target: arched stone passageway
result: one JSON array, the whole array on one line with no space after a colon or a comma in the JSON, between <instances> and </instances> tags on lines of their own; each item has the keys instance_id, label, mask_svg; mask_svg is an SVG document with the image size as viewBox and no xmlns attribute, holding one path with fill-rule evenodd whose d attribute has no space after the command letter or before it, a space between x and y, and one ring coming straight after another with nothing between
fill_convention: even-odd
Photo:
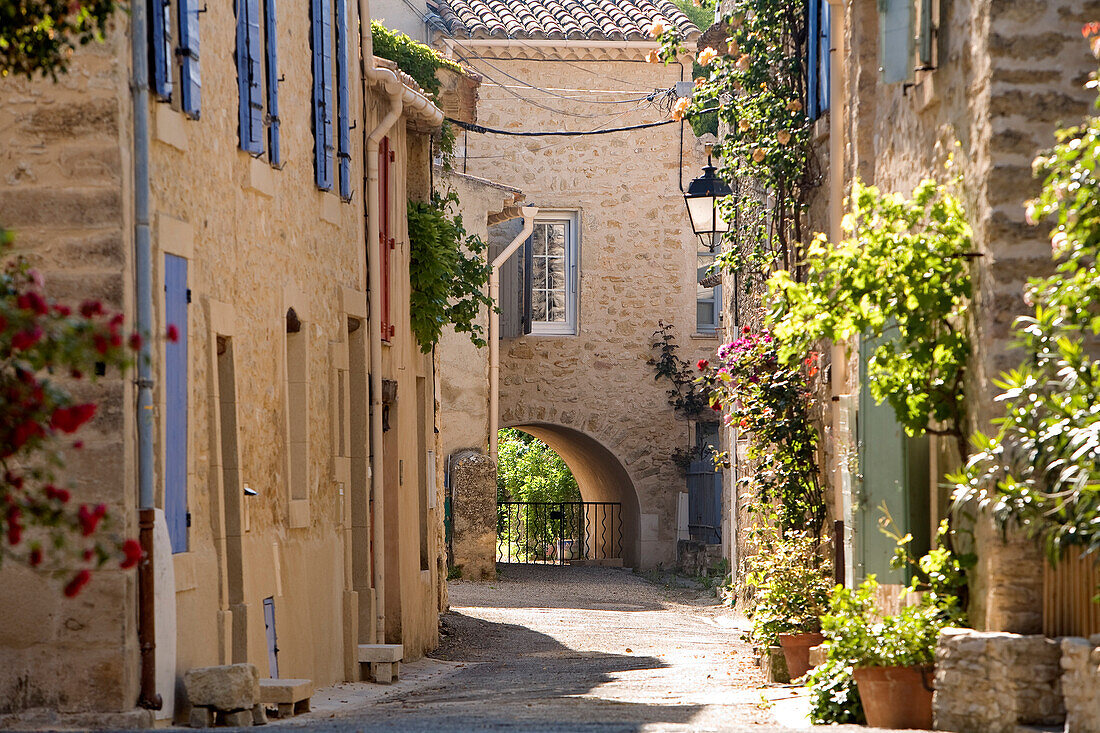
<instances>
[{"instance_id":1,"label":"arched stone passageway","mask_svg":"<svg viewBox=\"0 0 1100 733\"><path fill-rule=\"evenodd\" d=\"M621 537L617 538L621 545L623 562L628 567L638 567L640 559L639 500L633 482L621 461L606 447L596 439L576 429L547 423L527 423L507 425L534 436L548 445L562 458L576 479L584 502L611 502L620 504L622 511Z\"/></svg>"}]
</instances>

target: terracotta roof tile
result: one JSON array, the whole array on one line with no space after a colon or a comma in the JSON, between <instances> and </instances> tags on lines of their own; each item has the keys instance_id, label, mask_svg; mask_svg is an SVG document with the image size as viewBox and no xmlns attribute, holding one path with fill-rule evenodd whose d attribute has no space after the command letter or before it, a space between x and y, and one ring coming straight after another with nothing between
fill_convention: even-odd
<instances>
[{"instance_id":1,"label":"terracotta roof tile","mask_svg":"<svg viewBox=\"0 0 1100 733\"><path fill-rule=\"evenodd\" d=\"M699 29L669 0L428 0L428 19L431 26L447 35L462 38L487 38L500 37L535 39L648 40L647 29L654 20L659 19L681 31L688 40L699 36Z\"/></svg>"}]
</instances>

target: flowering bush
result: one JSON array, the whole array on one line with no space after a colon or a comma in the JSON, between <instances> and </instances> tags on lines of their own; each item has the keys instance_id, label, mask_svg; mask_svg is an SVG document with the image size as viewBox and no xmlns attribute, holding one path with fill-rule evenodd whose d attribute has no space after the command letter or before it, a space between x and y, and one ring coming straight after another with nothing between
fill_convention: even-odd
<instances>
[{"instance_id":1,"label":"flowering bush","mask_svg":"<svg viewBox=\"0 0 1100 733\"><path fill-rule=\"evenodd\" d=\"M740 338L718 348L715 363L701 362L700 382L705 385L712 407L726 410L725 420L751 437L747 458L757 463L757 469L741 478L742 488L762 505L775 506L782 531L805 531L814 537L820 536L825 519L825 507L816 464L817 435L809 421L810 395L805 378L817 375L814 357L807 358L806 373L781 361L778 352L778 344L769 332L753 332L746 326Z\"/></svg>"},{"instance_id":2,"label":"flowering bush","mask_svg":"<svg viewBox=\"0 0 1100 733\"><path fill-rule=\"evenodd\" d=\"M143 551L135 540L122 538L112 532L107 506L72 503L70 489L58 484L56 476L64 466L63 448L82 449L83 445L74 435L96 416L96 404L77 401L63 382L93 380L108 367L125 368L130 362L129 349L139 350L143 338L138 334L123 335L123 314L107 312L98 301L85 301L75 311L65 304L49 301L44 295L42 277L21 258L11 258L12 235L0 228L0 256L10 260L0 275L0 532L0 564L13 561L50 571L67 578L64 595L74 597L90 581L91 571L116 560L123 569L135 566Z\"/></svg>"},{"instance_id":3,"label":"flowering bush","mask_svg":"<svg viewBox=\"0 0 1100 733\"><path fill-rule=\"evenodd\" d=\"M75 49L92 41L101 42L109 21L118 5L115 0L21 0L17 2L0 2L0 79L12 73L32 78L36 73L56 79L57 74L66 72Z\"/></svg>"}]
</instances>

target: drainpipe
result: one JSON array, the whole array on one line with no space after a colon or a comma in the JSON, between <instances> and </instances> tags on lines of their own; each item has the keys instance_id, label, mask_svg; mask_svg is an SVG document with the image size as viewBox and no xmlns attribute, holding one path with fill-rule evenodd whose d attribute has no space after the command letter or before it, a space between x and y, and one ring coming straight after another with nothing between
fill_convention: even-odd
<instances>
[{"instance_id":1,"label":"drainpipe","mask_svg":"<svg viewBox=\"0 0 1100 733\"><path fill-rule=\"evenodd\" d=\"M499 299L500 269L532 233L534 224L534 218L540 210L536 207L526 206L520 209L524 222L522 230L500 254L493 260L490 278L490 295L493 305L489 308L490 388L489 423L489 456L495 463L497 459L499 420L499 345L500 331L499 314L496 308Z\"/></svg>"},{"instance_id":2,"label":"drainpipe","mask_svg":"<svg viewBox=\"0 0 1100 733\"><path fill-rule=\"evenodd\" d=\"M137 419L139 512L139 539L144 554L138 570L139 608L139 634L141 665L139 707L158 710L162 708L162 698L156 691L154 575L153 566L155 507L154 500L153 381L151 336L153 329L152 264L151 260L150 213L147 16L145 3L131 4L132 96L134 162L134 228L136 331L146 335L137 360L138 415Z\"/></svg>"},{"instance_id":3,"label":"drainpipe","mask_svg":"<svg viewBox=\"0 0 1100 733\"><path fill-rule=\"evenodd\" d=\"M371 428L371 491L374 507L371 530L373 547L372 572L375 595L375 643L385 643L384 534L384 511L382 403L382 340L380 303L381 281L381 247L379 227L379 165L378 154L380 143L406 109L426 119L430 126L439 126L443 120L443 113L432 101L405 85L394 71L374 66L369 4L368 0L359 0L363 81L363 118L370 118L371 84L381 85L389 100L389 109L367 137L365 149L367 178L366 192L367 206L368 288L371 297L369 313Z\"/></svg>"}]
</instances>

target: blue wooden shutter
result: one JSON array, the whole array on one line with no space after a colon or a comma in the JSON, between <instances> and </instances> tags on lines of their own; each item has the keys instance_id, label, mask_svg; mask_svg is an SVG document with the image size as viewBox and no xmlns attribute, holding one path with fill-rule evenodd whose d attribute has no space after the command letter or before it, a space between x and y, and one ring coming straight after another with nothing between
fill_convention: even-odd
<instances>
[{"instance_id":1,"label":"blue wooden shutter","mask_svg":"<svg viewBox=\"0 0 1100 733\"><path fill-rule=\"evenodd\" d=\"M352 195L351 186L351 163L350 146L348 69L347 24L347 0L335 0L336 42L337 105L338 159L340 195L345 200L350 200Z\"/></svg>"},{"instance_id":2,"label":"blue wooden shutter","mask_svg":"<svg viewBox=\"0 0 1100 733\"><path fill-rule=\"evenodd\" d=\"M808 21L806 62L807 74L806 107L808 119L815 120L819 116L818 103L818 86L819 82L818 51L820 36L819 26L820 14L820 6L823 0L808 0L807 5Z\"/></svg>"},{"instance_id":3,"label":"blue wooden shutter","mask_svg":"<svg viewBox=\"0 0 1100 733\"><path fill-rule=\"evenodd\" d=\"M315 141L315 180L318 187L323 190L331 190L333 173L332 168L332 90L331 67L332 59L331 24L331 14L327 0L311 0L311 35L313 74L313 129Z\"/></svg>"},{"instance_id":4,"label":"blue wooden shutter","mask_svg":"<svg viewBox=\"0 0 1100 733\"><path fill-rule=\"evenodd\" d=\"M179 337L176 342L165 342L165 394L166 400L165 423L165 514L173 553L188 551L187 451L188 437L188 310L187 259L173 255L165 255L165 325L172 324L178 329Z\"/></svg>"},{"instance_id":5,"label":"blue wooden shutter","mask_svg":"<svg viewBox=\"0 0 1100 733\"><path fill-rule=\"evenodd\" d=\"M169 0L150 0L150 59L152 88L156 95L165 100L170 99L172 88L170 59L172 59Z\"/></svg>"},{"instance_id":6,"label":"blue wooden shutter","mask_svg":"<svg viewBox=\"0 0 1100 733\"><path fill-rule=\"evenodd\" d=\"M259 0L237 0L237 63L239 102L239 126L240 148L254 155L263 153L262 124L263 107L261 83L260 50Z\"/></svg>"},{"instance_id":7,"label":"blue wooden shutter","mask_svg":"<svg viewBox=\"0 0 1100 733\"><path fill-rule=\"evenodd\" d=\"M831 5L825 0L820 0L820 15L818 53L818 111L820 115L828 110L830 105L830 61L831 39Z\"/></svg>"},{"instance_id":8,"label":"blue wooden shutter","mask_svg":"<svg viewBox=\"0 0 1100 733\"><path fill-rule=\"evenodd\" d=\"M178 0L178 21L180 42L178 53L181 59L181 109L188 116L195 119L200 117L201 90L199 40L199 17L198 0Z\"/></svg>"},{"instance_id":9,"label":"blue wooden shutter","mask_svg":"<svg viewBox=\"0 0 1100 733\"><path fill-rule=\"evenodd\" d=\"M269 156L269 162L276 167L281 164L280 127L278 96L279 75L277 61L276 0L264 0L265 18L265 37L267 97Z\"/></svg>"}]
</instances>

